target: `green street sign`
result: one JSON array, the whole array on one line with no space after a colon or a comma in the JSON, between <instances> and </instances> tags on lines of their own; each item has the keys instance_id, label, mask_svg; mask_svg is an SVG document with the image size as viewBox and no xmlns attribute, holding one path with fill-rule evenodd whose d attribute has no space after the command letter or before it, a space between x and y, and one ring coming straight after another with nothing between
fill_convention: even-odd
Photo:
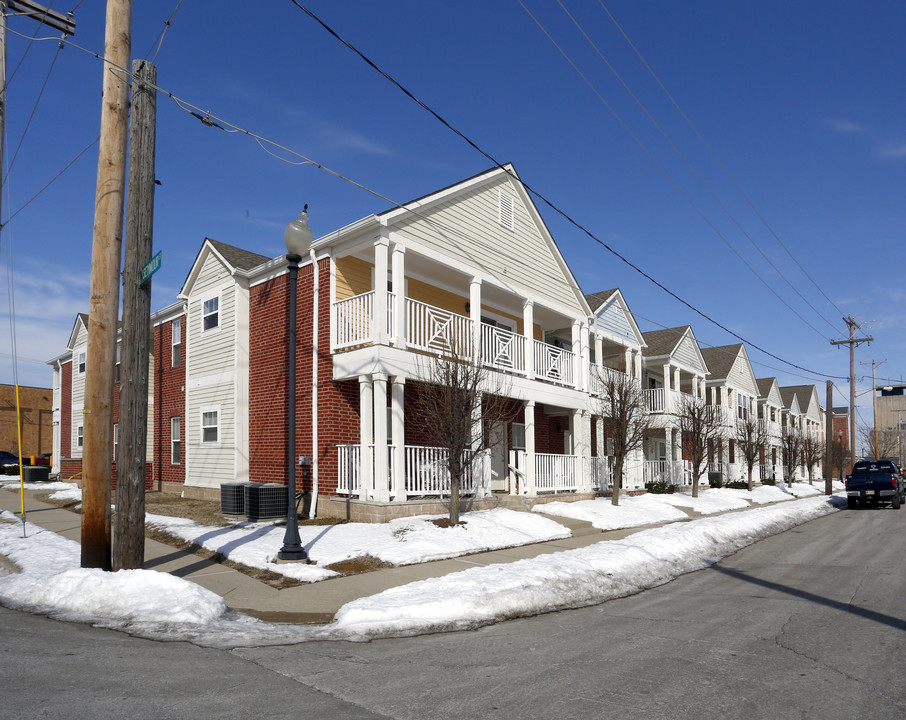
<instances>
[{"instance_id":1,"label":"green street sign","mask_svg":"<svg viewBox=\"0 0 906 720\"><path fill-rule=\"evenodd\" d=\"M142 267L140 275L140 284L144 284L161 266L161 255L162 251L160 251L156 254Z\"/></svg>"}]
</instances>

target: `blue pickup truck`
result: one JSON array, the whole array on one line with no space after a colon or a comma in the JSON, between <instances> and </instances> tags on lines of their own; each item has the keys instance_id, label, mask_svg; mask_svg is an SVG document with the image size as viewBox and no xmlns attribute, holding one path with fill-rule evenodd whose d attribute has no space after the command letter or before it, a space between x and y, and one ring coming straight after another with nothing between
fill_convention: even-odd
<instances>
[{"instance_id":1,"label":"blue pickup truck","mask_svg":"<svg viewBox=\"0 0 906 720\"><path fill-rule=\"evenodd\" d=\"M893 509L899 509L904 498L904 488L902 472L893 461L886 460L860 461L854 464L851 474L847 476L845 481L849 508L853 509L865 504L872 504L876 505L880 502L890 502Z\"/></svg>"}]
</instances>

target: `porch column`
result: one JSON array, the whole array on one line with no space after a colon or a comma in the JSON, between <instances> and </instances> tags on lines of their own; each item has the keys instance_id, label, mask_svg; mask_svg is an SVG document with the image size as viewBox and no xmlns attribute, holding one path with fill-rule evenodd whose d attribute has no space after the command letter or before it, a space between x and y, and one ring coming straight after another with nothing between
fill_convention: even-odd
<instances>
[{"instance_id":1,"label":"porch column","mask_svg":"<svg viewBox=\"0 0 906 720\"><path fill-rule=\"evenodd\" d=\"M592 487L591 472L591 415L586 409L574 413L574 422L577 426L575 435L577 439L576 446L574 451L577 456L577 471L580 475L577 479L577 491L586 493L591 492Z\"/></svg>"},{"instance_id":2,"label":"porch column","mask_svg":"<svg viewBox=\"0 0 906 720\"><path fill-rule=\"evenodd\" d=\"M594 343L595 365L599 370L603 365L603 339L597 329L595 327L594 334Z\"/></svg>"},{"instance_id":3,"label":"porch column","mask_svg":"<svg viewBox=\"0 0 906 720\"><path fill-rule=\"evenodd\" d=\"M405 457L405 414L404 403L406 378L402 376L394 376L392 380L391 393L391 436L393 441L392 448L392 485L395 502L404 502L407 498Z\"/></svg>"},{"instance_id":4,"label":"porch column","mask_svg":"<svg viewBox=\"0 0 906 720\"><path fill-rule=\"evenodd\" d=\"M640 351L633 351L634 353L635 376L641 383L642 371L642 355Z\"/></svg>"},{"instance_id":5,"label":"porch column","mask_svg":"<svg viewBox=\"0 0 906 720\"><path fill-rule=\"evenodd\" d=\"M589 326L586 322L579 325L580 343L580 348L578 388L586 391L590 389L589 380L590 363L589 342Z\"/></svg>"},{"instance_id":6,"label":"porch column","mask_svg":"<svg viewBox=\"0 0 906 720\"><path fill-rule=\"evenodd\" d=\"M523 301L523 332L525 347L525 371L528 378L534 378L534 332L533 309L533 301L527 299Z\"/></svg>"},{"instance_id":7,"label":"porch column","mask_svg":"<svg viewBox=\"0 0 906 720\"><path fill-rule=\"evenodd\" d=\"M524 484L526 488L522 493L534 498L537 494L535 484L535 400L528 400L525 406L525 458L526 458L524 471L525 475Z\"/></svg>"},{"instance_id":8,"label":"porch column","mask_svg":"<svg viewBox=\"0 0 906 720\"><path fill-rule=\"evenodd\" d=\"M681 370L677 367L674 371L674 376L673 381L671 384L673 388L677 393L681 391L682 384L681 383Z\"/></svg>"},{"instance_id":9,"label":"porch column","mask_svg":"<svg viewBox=\"0 0 906 720\"><path fill-rule=\"evenodd\" d=\"M476 497L487 497L491 494L489 473L485 476L485 469L490 469L489 465L485 463L485 453L479 453L475 457L471 468ZM482 422L483 414L482 408L483 404L483 393L479 390L476 394L476 401L472 408L471 417L471 448L481 450L483 443L483 426Z\"/></svg>"},{"instance_id":10,"label":"porch column","mask_svg":"<svg viewBox=\"0 0 906 720\"><path fill-rule=\"evenodd\" d=\"M632 365L633 361L633 354L631 348L625 348L624 353L624 358L625 372L628 377L633 377L633 369Z\"/></svg>"},{"instance_id":11,"label":"porch column","mask_svg":"<svg viewBox=\"0 0 906 720\"><path fill-rule=\"evenodd\" d=\"M663 366L664 403L664 412L667 413L672 412L673 408L671 400L671 394L672 376L670 364L668 363Z\"/></svg>"},{"instance_id":12,"label":"porch column","mask_svg":"<svg viewBox=\"0 0 906 720\"><path fill-rule=\"evenodd\" d=\"M374 283L373 332L375 344L387 344L388 338L388 329L387 325L388 313L388 297L387 284L389 239L383 236L376 239L374 243L375 262L374 275Z\"/></svg>"},{"instance_id":13,"label":"porch column","mask_svg":"<svg viewBox=\"0 0 906 720\"><path fill-rule=\"evenodd\" d=\"M379 502L389 502L389 459L388 436L387 407L387 386L388 376L383 373L373 373L374 425L374 441L375 445L374 458L374 499Z\"/></svg>"},{"instance_id":14,"label":"porch column","mask_svg":"<svg viewBox=\"0 0 906 720\"><path fill-rule=\"evenodd\" d=\"M665 455L667 478L672 480L673 443L673 439L672 428L666 427L664 431L666 449L665 450Z\"/></svg>"},{"instance_id":15,"label":"porch column","mask_svg":"<svg viewBox=\"0 0 906 720\"><path fill-rule=\"evenodd\" d=\"M372 452L371 448L373 441L373 386L371 377L363 374L359 377L360 399L360 458L359 477L360 483L359 496L360 500L367 500L371 494L372 482Z\"/></svg>"},{"instance_id":16,"label":"porch column","mask_svg":"<svg viewBox=\"0 0 906 720\"><path fill-rule=\"evenodd\" d=\"M337 295L337 272L336 259L332 252L329 256L329 311L330 333L330 344L331 350L334 350L337 343L337 330L338 326L336 309Z\"/></svg>"},{"instance_id":17,"label":"porch column","mask_svg":"<svg viewBox=\"0 0 906 720\"><path fill-rule=\"evenodd\" d=\"M577 389L584 389L585 385L583 378L582 366L581 339L581 331L582 325L579 320L574 320L572 324L571 331L572 342L571 343L571 350L573 354L575 385Z\"/></svg>"},{"instance_id":18,"label":"porch column","mask_svg":"<svg viewBox=\"0 0 906 720\"><path fill-rule=\"evenodd\" d=\"M405 246L395 242L392 253L392 291L395 297L393 312L393 337L392 341L395 346L403 349L407 348L406 329L405 266Z\"/></svg>"},{"instance_id":19,"label":"porch column","mask_svg":"<svg viewBox=\"0 0 906 720\"><path fill-rule=\"evenodd\" d=\"M473 277L470 282L470 314L472 334L471 339L471 355L473 362L478 363L482 356L481 339L481 280L477 278Z\"/></svg>"}]
</instances>

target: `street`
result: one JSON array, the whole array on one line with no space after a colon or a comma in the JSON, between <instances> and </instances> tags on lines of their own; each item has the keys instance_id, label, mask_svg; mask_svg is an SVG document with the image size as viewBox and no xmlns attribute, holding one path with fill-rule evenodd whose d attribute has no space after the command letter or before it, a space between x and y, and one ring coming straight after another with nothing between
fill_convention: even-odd
<instances>
[{"instance_id":1,"label":"street","mask_svg":"<svg viewBox=\"0 0 906 720\"><path fill-rule=\"evenodd\" d=\"M476 631L361 643L314 643L223 652L177 643L155 643L107 631L0 610L0 634L5 672L0 707L7 718L244 717L263 712L270 717L395 718L811 718L902 718L906 710L906 511L880 510L841 511L750 546L712 568L687 575L667 585L603 605L508 622Z\"/></svg>"}]
</instances>

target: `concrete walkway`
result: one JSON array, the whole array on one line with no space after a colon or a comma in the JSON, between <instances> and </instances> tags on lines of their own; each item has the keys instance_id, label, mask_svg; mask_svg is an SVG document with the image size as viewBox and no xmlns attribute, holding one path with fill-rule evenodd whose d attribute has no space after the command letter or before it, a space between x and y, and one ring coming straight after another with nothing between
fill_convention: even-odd
<instances>
[{"instance_id":1,"label":"concrete walkway","mask_svg":"<svg viewBox=\"0 0 906 720\"><path fill-rule=\"evenodd\" d=\"M600 531L587 522L559 517L550 518L572 530L573 536L569 538L474 554L451 559L384 569L279 590L236 570L146 537L144 568L168 573L191 581L223 597L228 607L267 621L293 623L325 623L331 621L338 609L351 600L376 594L390 588L479 566L513 562L549 553L585 547L604 540L616 540L656 525L612 531ZM80 543L80 515L36 500L32 491L26 490L26 512L28 521ZM0 488L0 508L15 513L20 511L19 492Z\"/></svg>"}]
</instances>

